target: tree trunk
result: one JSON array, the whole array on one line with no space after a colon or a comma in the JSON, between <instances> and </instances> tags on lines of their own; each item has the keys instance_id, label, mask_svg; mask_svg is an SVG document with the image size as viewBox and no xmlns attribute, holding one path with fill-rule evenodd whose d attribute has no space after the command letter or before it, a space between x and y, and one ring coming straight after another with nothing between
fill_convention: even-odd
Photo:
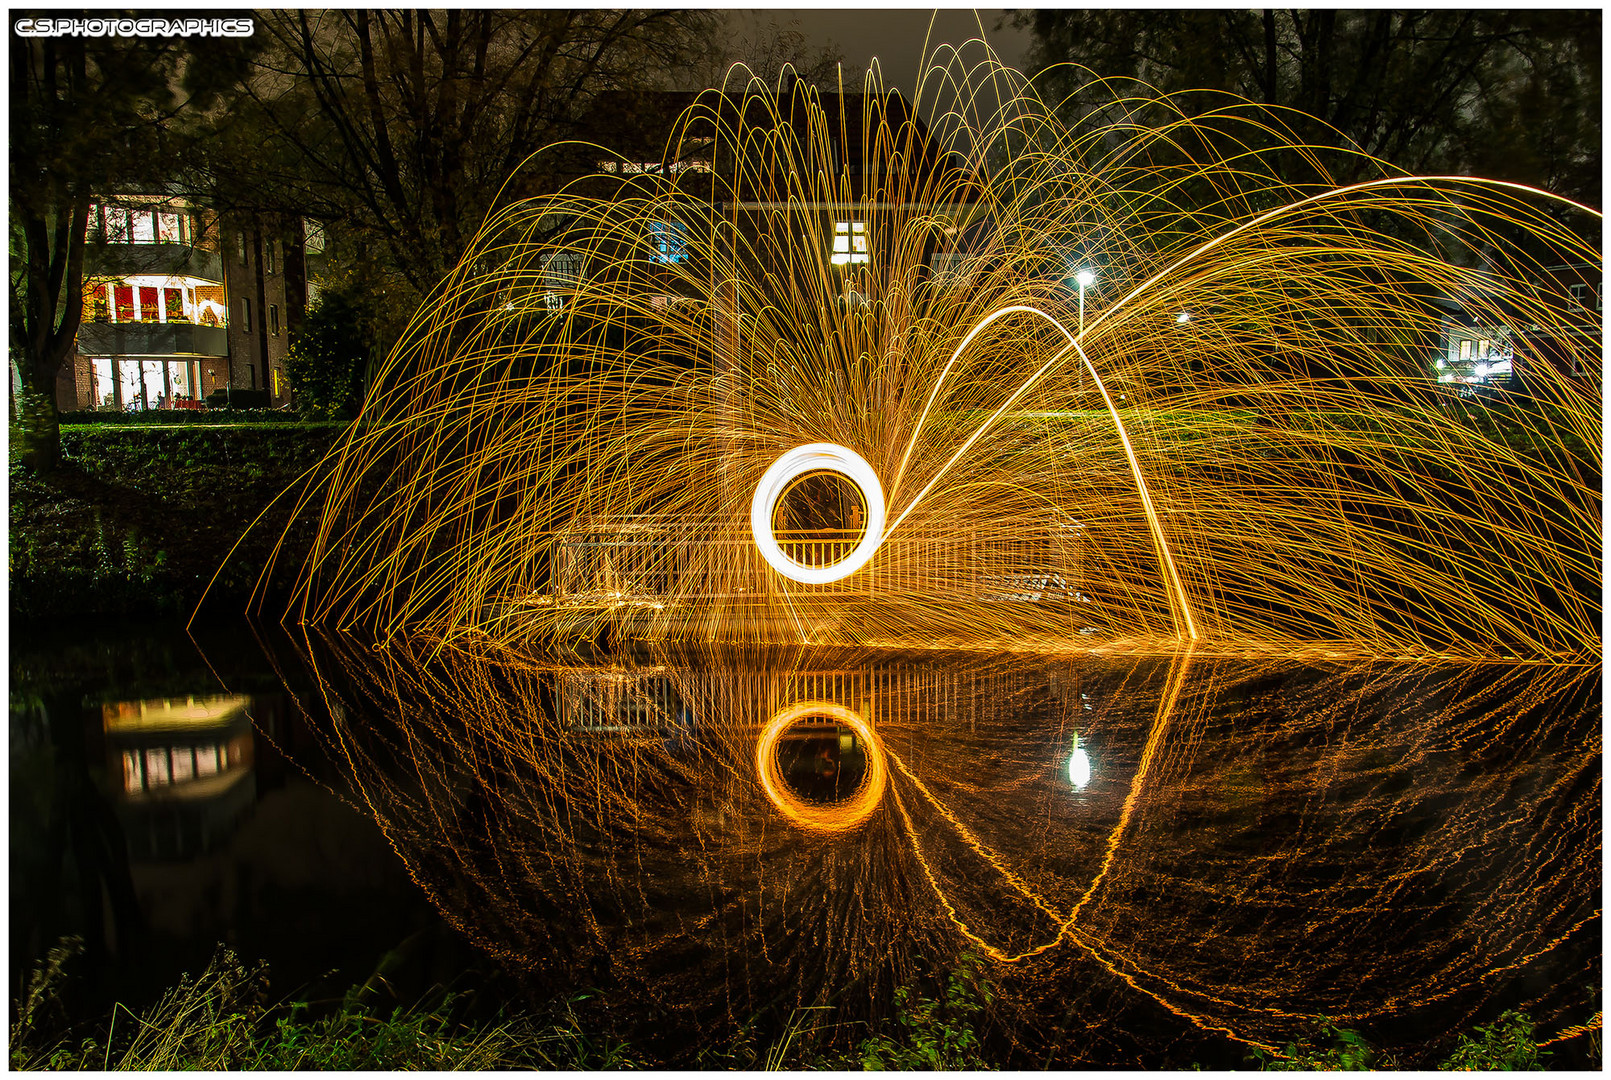
<instances>
[{"instance_id":1,"label":"tree trunk","mask_svg":"<svg viewBox=\"0 0 1611 1080\"><path fill-rule=\"evenodd\" d=\"M56 389L59 373L74 353L83 310L82 279L89 203L86 198L65 196L49 215L13 206L13 214L21 219L21 234L26 247L27 282L12 313L11 342L19 376L15 431L23 463L37 474L52 472L59 462L60 441Z\"/></svg>"},{"instance_id":2,"label":"tree trunk","mask_svg":"<svg viewBox=\"0 0 1611 1080\"><path fill-rule=\"evenodd\" d=\"M23 464L34 473L42 475L53 471L59 463L60 451L59 420L55 392L55 371L46 379L40 379L39 366L25 361L20 367L21 381L18 391L12 437Z\"/></svg>"}]
</instances>

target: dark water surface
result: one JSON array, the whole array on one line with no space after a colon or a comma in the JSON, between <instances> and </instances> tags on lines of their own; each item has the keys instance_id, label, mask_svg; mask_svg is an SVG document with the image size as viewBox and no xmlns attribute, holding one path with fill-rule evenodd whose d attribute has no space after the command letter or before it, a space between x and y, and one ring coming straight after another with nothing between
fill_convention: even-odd
<instances>
[{"instance_id":1,"label":"dark water surface","mask_svg":"<svg viewBox=\"0 0 1611 1080\"><path fill-rule=\"evenodd\" d=\"M215 623L191 637L169 626L13 638L11 720L11 983L63 933L84 934L87 998L143 1000L204 963L218 941L271 963L276 990L338 994L386 962L387 987L400 998L471 971L514 994L605 987L662 1049L722 1037L738 1022L830 1002L841 1021L887 1015L896 986L979 955L998 986L990 1036L1015 1064L1076 1066L1236 1065L1250 1041L1287 1042L1324 1014L1413 1059L1510 1007L1529 1010L1546 1036L1591 1016L1600 987L1600 673L1535 667L1291 666L1194 656L1066 658L804 652L496 658ZM1555 1045L1557 1067L1587 1051L1581 1037Z\"/></svg>"}]
</instances>

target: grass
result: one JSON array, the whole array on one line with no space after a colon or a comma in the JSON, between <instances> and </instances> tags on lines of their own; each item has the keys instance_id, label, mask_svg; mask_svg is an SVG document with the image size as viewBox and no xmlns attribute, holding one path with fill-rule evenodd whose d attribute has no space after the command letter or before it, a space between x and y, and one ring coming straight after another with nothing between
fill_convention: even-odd
<instances>
[{"instance_id":1,"label":"grass","mask_svg":"<svg viewBox=\"0 0 1611 1080\"><path fill-rule=\"evenodd\" d=\"M121 1005L88 1031L67 1021L60 994L81 943L69 938L50 953L31 978L10 1033L10 1067L15 1070L240 1069L292 1070L509 1069L617 1070L689 1065L700 1069L761 1070L986 1070L998 1067L980 1036L993 989L976 958L964 956L932 997L913 985L897 990L894 1017L871 1027L837 1020L828 1005L795 1010L778 1036L765 1046L756 1040L753 1023L740 1026L725 1042L697 1040L689 1061L657 1062L624 1041L597 1033L597 1022L577 1012L587 993L557 1001L540 1016L515 1011L472 1022L465 1018L455 994L439 990L412 1007L380 1011L372 1005L371 978L331 1007L296 1001L270 1003L265 965L246 966L222 946L200 976L186 977L140 1013ZM1315 1031L1277 1051L1255 1050L1247 1065L1266 1071L1357 1071L1407 1068L1399 1058L1374 1046L1358 1032L1320 1018ZM1542 1070L1552 1053L1538 1046L1533 1022L1525 1013L1511 1009L1459 1039L1437 1068L1444 1070ZM1589 1036L1597 1064L1599 1013L1576 1033ZM844 1040L847 1027L866 1032L859 1042Z\"/></svg>"},{"instance_id":2,"label":"grass","mask_svg":"<svg viewBox=\"0 0 1611 1080\"><path fill-rule=\"evenodd\" d=\"M61 1015L60 996L69 962L83 947L75 938L58 945L31 978L10 1033L10 1067L15 1070L359 1070L618 1069L642 1066L620 1043L588 1035L569 1003L546 1023L516 1015L474 1025L461 1021L454 994L442 993L413 1007L378 1012L369 1004L368 984L354 989L332 1010L297 1001L269 1003L266 966L244 966L229 949L220 948L201 975L184 977L152 1006L138 1013L120 1004L88 1034L72 1034Z\"/></svg>"},{"instance_id":3,"label":"grass","mask_svg":"<svg viewBox=\"0 0 1611 1080\"><path fill-rule=\"evenodd\" d=\"M472 1024L461 1019L454 994L441 992L413 1007L381 1012L372 1009L368 984L353 989L333 1010L298 1001L270 1003L266 965L247 966L223 946L200 976L187 976L140 1013L120 1004L88 1033L67 1021L60 997L72 962L83 943L69 938L51 952L31 977L10 1033L10 1067L15 1070L400 1070L534 1069L613 1070L662 1067L623 1042L592 1031L575 1008L588 994L558 1002L542 1017L518 1013ZM837 1049L839 1028L825 1007L795 1011L782 1035L769 1046L758 1046L747 1024L725 1043L695 1049L697 1067L739 1069L986 1069L975 1024L989 993L974 962L966 959L937 1001L912 988L902 989L895 1023L872 1031L853 1052Z\"/></svg>"}]
</instances>

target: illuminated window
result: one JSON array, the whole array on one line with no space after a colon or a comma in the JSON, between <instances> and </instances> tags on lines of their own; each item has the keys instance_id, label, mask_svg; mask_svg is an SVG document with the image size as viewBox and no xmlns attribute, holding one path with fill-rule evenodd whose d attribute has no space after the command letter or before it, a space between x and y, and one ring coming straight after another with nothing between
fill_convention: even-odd
<instances>
[{"instance_id":1,"label":"illuminated window","mask_svg":"<svg viewBox=\"0 0 1611 1080\"><path fill-rule=\"evenodd\" d=\"M654 260L660 263L671 264L683 262L687 258L686 241L686 231L683 223L667 221L652 221L650 228L650 236L654 251Z\"/></svg>"},{"instance_id":2,"label":"illuminated window","mask_svg":"<svg viewBox=\"0 0 1611 1080\"><path fill-rule=\"evenodd\" d=\"M160 212L156 215L157 227L157 240L162 243L180 243L184 242L185 220L182 215L172 212Z\"/></svg>"},{"instance_id":3,"label":"illuminated window","mask_svg":"<svg viewBox=\"0 0 1611 1080\"><path fill-rule=\"evenodd\" d=\"M304 219L304 246L307 253L322 254L325 249L325 234L323 228L319 223ZM310 296L310 303L314 297Z\"/></svg>"},{"instance_id":4,"label":"illuminated window","mask_svg":"<svg viewBox=\"0 0 1611 1080\"><path fill-rule=\"evenodd\" d=\"M870 262L866 234L865 223L860 221L836 222L831 260L834 265L865 264Z\"/></svg>"},{"instance_id":5,"label":"illuminated window","mask_svg":"<svg viewBox=\"0 0 1611 1080\"><path fill-rule=\"evenodd\" d=\"M1463 361L1471 359L1473 346L1475 343L1471 340L1467 339L1460 342L1459 353L1459 359Z\"/></svg>"}]
</instances>

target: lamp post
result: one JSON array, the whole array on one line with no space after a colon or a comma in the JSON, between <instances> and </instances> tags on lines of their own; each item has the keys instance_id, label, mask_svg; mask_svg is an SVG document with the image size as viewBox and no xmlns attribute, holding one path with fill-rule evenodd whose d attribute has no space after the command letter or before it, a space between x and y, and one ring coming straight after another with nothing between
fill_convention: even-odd
<instances>
[{"instance_id":1,"label":"lamp post","mask_svg":"<svg viewBox=\"0 0 1611 1080\"><path fill-rule=\"evenodd\" d=\"M1079 332L1083 336L1083 318L1085 290L1095 282L1095 272L1089 269L1081 269L1076 274L1076 280L1079 290Z\"/></svg>"}]
</instances>

